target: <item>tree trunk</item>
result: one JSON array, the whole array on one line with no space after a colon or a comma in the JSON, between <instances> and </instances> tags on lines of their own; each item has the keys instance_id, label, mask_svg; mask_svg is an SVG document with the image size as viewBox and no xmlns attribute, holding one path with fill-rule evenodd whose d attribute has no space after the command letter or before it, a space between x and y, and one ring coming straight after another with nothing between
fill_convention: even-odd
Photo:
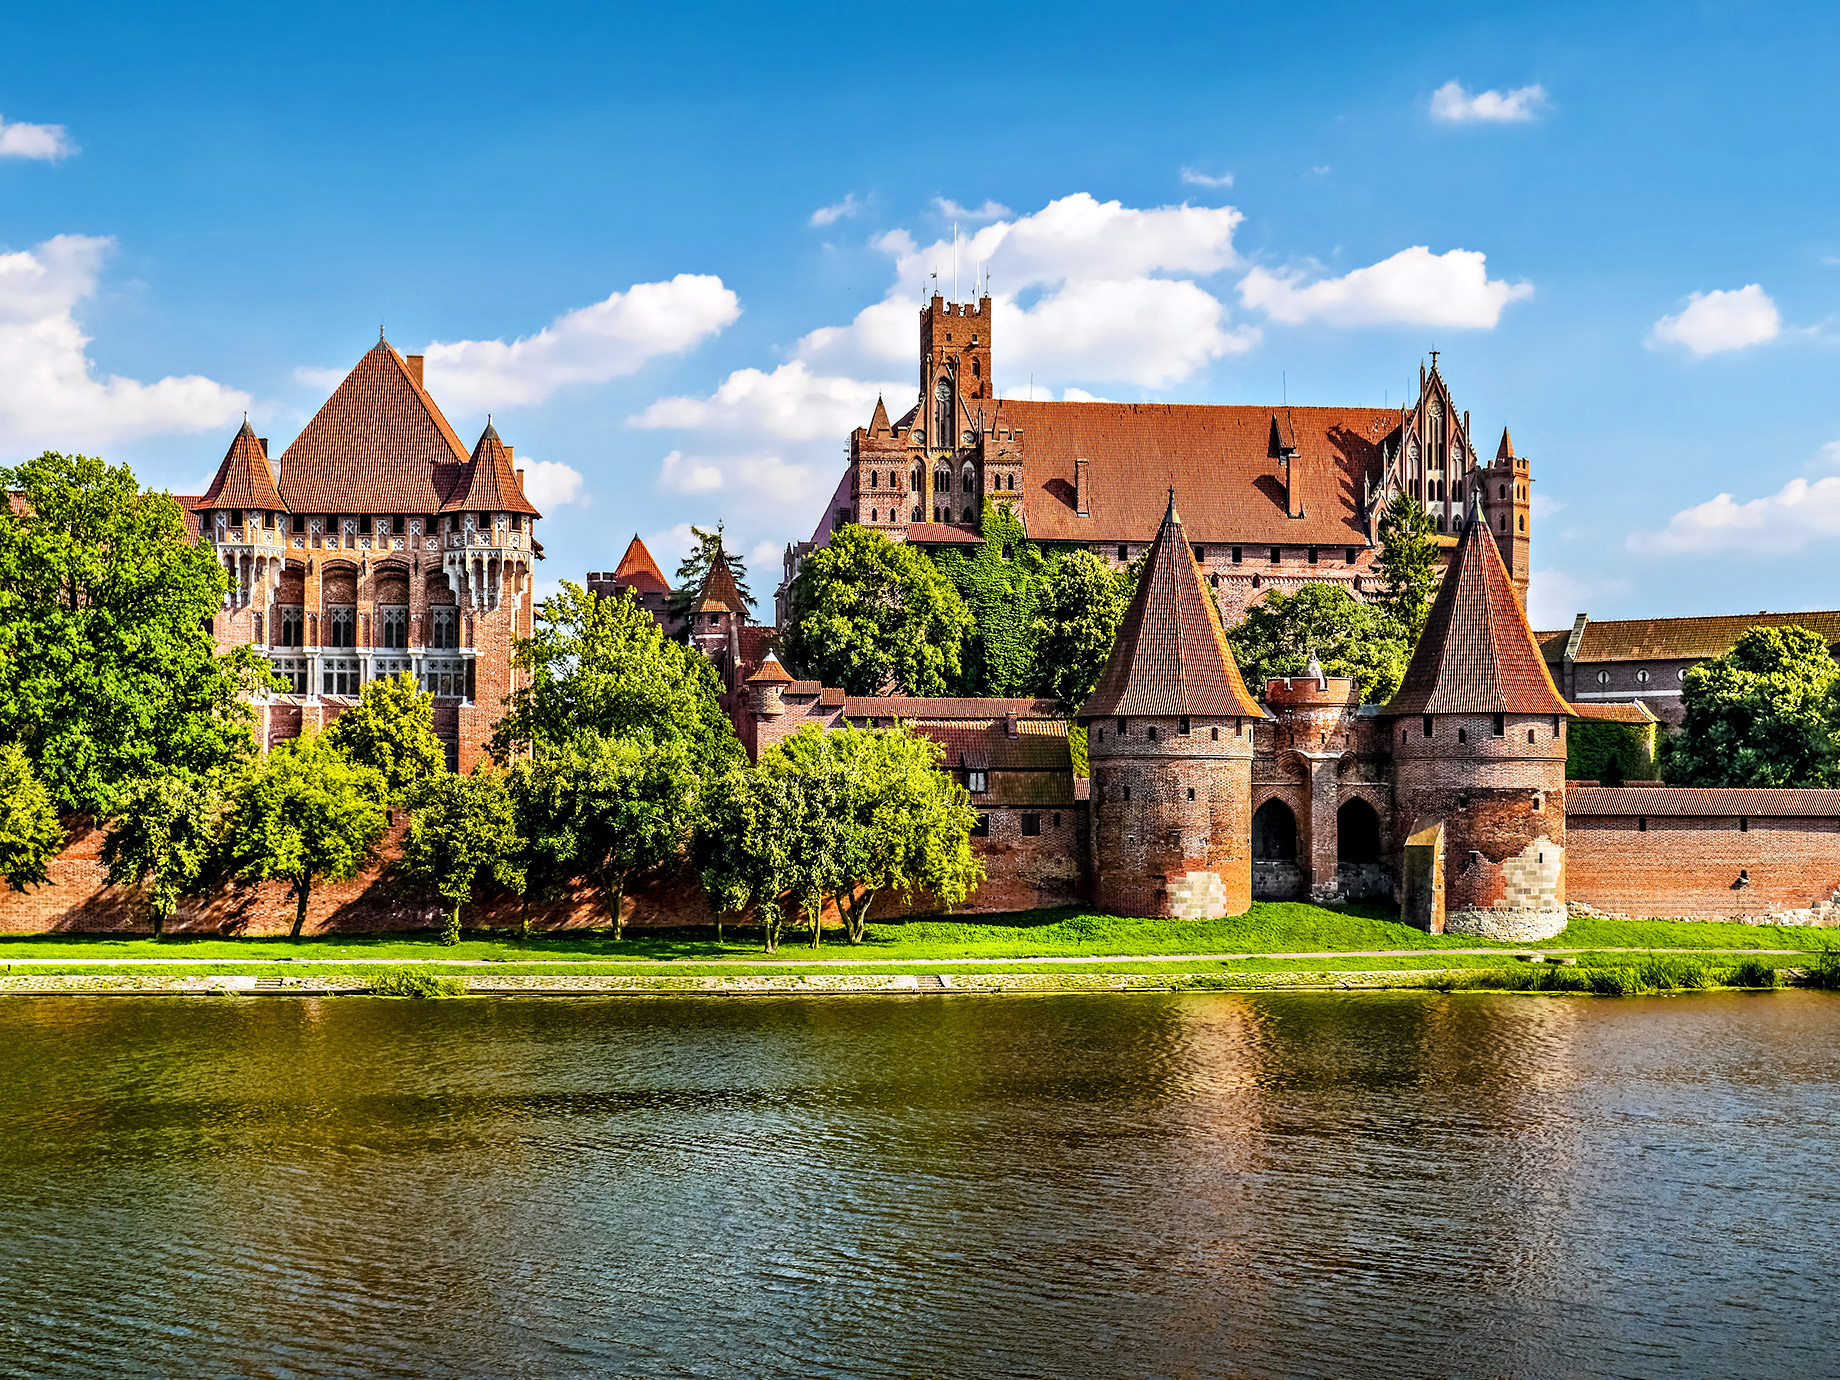
<instances>
[{"instance_id":1,"label":"tree trunk","mask_svg":"<svg viewBox=\"0 0 1840 1380\"><path fill-rule=\"evenodd\" d=\"M845 896L839 896L839 909L845 920L847 942L852 945L860 945L863 941L868 916L876 893L865 889L860 896L853 890Z\"/></svg>"},{"instance_id":2,"label":"tree trunk","mask_svg":"<svg viewBox=\"0 0 1840 1380\"><path fill-rule=\"evenodd\" d=\"M156 942L163 938L165 916L163 912L156 907L151 913L153 932L153 937Z\"/></svg>"},{"instance_id":3,"label":"tree trunk","mask_svg":"<svg viewBox=\"0 0 1840 1380\"><path fill-rule=\"evenodd\" d=\"M290 940L296 941L300 939L307 911L310 893L310 875L302 875L296 886L297 904L296 913L290 933Z\"/></svg>"},{"instance_id":4,"label":"tree trunk","mask_svg":"<svg viewBox=\"0 0 1840 1380\"><path fill-rule=\"evenodd\" d=\"M819 892L812 898L808 898L805 908L810 919L812 930L811 947L814 951L820 947L823 900L823 893Z\"/></svg>"},{"instance_id":5,"label":"tree trunk","mask_svg":"<svg viewBox=\"0 0 1840 1380\"><path fill-rule=\"evenodd\" d=\"M613 937L616 942L623 940L623 921L622 917L624 886L624 874L614 874L608 881L605 888L609 897L609 910L613 928Z\"/></svg>"}]
</instances>

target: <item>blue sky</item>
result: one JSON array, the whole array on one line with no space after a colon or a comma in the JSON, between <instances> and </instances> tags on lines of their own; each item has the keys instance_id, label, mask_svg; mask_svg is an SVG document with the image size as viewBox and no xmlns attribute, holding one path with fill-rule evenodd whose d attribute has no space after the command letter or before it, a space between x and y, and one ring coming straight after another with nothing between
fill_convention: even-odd
<instances>
[{"instance_id":1,"label":"blue sky","mask_svg":"<svg viewBox=\"0 0 1840 1380\"><path fill-rule=\"evenodd\" d=\"M1433 347L1487 454L1505 422L1536 468L1534 621L1840 605L1827 557L1840 525L1840 178L1835 178L1840 11L1816 6L1058 5L1038 6L43 6L9 12L0 51L0 460L52 446L129 460L148 483L194 492L211 474L245 408L283 446L385 326L399 350L430 353L430 388L468 440L491 412L543 495L549 582L613 564L636 530L670 567L690 522L724 521L768 594L784 542L808 535L879 385L913 392L914 307L959 218L963 284L986 262L999 300L995 370L1000 392L1134 400L1398 404Z\"/></svg>"}]
</instances>

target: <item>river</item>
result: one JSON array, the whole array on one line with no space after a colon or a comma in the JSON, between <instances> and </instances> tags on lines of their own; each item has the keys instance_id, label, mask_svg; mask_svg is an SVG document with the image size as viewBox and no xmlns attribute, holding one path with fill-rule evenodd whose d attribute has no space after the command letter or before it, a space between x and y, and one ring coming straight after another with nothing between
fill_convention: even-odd
<instances>
[{"instance_id":1,"label":"river","mask_svg":"<svg viewBox=\"0 0 1840 1380\"><path fill-rule=\"evenodd\" d=\"M0 1002L0 1374L39 1376L1041 1376L1756 1376L1840 1374L1840 1184L1840 996L1790 992L1615 1000L1412 994L570 999L12 998Z\"/></svg>"}]
</instances>

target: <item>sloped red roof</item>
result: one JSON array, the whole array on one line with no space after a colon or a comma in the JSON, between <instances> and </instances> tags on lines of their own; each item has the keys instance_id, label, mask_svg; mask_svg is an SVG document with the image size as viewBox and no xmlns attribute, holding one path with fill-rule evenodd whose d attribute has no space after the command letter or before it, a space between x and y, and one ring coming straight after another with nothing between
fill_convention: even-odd
<instances>
[{"instance_id":1,"label":"sloped red roof","mask_svg":"<svg viewBox=\"0 0 1840 1380\"><path fill-rule=\"evenodd\" d=\"M696 613L730 612L746 616L747 606L740 593L724 553L718 552L706 578L702 590L692 611Z\"/></svg>"},{"instance_id":2,"label":"sloped red roof","mask_svg":"<svg viewBox=\"0 0 1840 1380\"><path fill-rule=\"evenodd\" d=\"M1640 725L1652 724L1659 721L1646 704L1638 701L1623 703L1599 702L1574 703L1573 708L1578 717L1585 720Z\"/></svg>"},{"instance_id":3,"label":"sloped red roof","mask_svg":"<svg viewBox=\"0 0 1840 1380\"><path fill-rule=\"evenodd\" d=\"M540 517L540 513L526 499L518 482L508 454L496 430L489 421L442 509L449 511L504 512Z\"/></svg>"},{"instance_id":4,"label":"sloped red roof","mask_svg":"<svg viewBox=\"0 0 1840 1380\"><path fill-rule=\"evenodd\" d=\"M774 654L768 652L751 675L746 677L746 682L766 684L770 683L793 684L792 678Z\"/></svg>"},{"instance_id":5,"label":"sloped red roof","mask_svg":"<svg viewBox=\"0 0 1840 1380\"><path fill-rule=\"evenodd\" d=\"M249 422L245 418L205 494L195 501L200 508L235 510L286 510L267 457Z\"/></svg>"},{"instance_id":6,"label":"sloped red roof","mask_svg":"<svg viewBox=\"0 0 1840 1380\"><path fill-rule=\"evenodd\" d=\"M471 456L429 395L413 380L403 359L384 341L369 350L282 456L279 492L293 512L438 512L459 483Z\"/></svg>"},{"instance_id":7,"label":"sloped red roof","mask_svg":"<svg viewBox=\"0 0 1840 1380\"><path fill-rule=\"evenodd\" d=\"M983 539L979 529L976 525L940 524L928 522L910 523L904 529L905 539L910 543L924 545L932 544L959 545L980 543Z\"/></svg>"},{"instance_id":8,"label":"sloped red roof","mask_svg":"<svg viewBox=\"0 0 1840 1380\"><path fill-rule=\"evenodd\" d=\"M1730 817L1740 816L1779 817L1840 817L1840 790L1777 788L1694 788L1655 786L1600 787L1596 786L1567 787L1566 798L1567 817L1628 815Z\"/></svg>"},{"instance_id":9,"label":"sloped red roof","mask_svg":"<svg viewBox=\"0 0 1840 1380\"><path fill-rule=\"evenodd\" d=\"M1580 663L1604 662L1692 660L1724 655L1750 627L1802 627L1818 634L1831 648L1840 645L1840 609L1802 612L1696 616L1622 620L1587 620L1575 660ZM1539 635L1558 639L1547 644L1549 660L1560 661L1570 629L1560 633Z\"/></svg>"},{"instance_id":10,"label":"sloped red roof","mask_svg":"<svg viewBox=\"0 0 1840 1380\"><path fill-rule=\"evenodd\" d=\"M615 582L635 589L642 593L670 593L670 585L639 536L635 533L613 577Z\"/></svg>"},{"instance_id":11,"label":"sloped red roof","mask_svg":"<svg viewBox=\"0 0 1840 1380\"><path fill-rule=\"evenodd\" d=\"M845 701L845 717L888 717L921 718L936 720L1002 718L1014 713L1020 719L1060 719L1060 713L1056 702L1051 699L1027 698L1007 698L880 696L848 696Z\"/></svg>"},{"instance_id":12,"label":"sloped red roof","mask_svg":"<svg viewBox=\"0 0 1840 1380\"><path fill-rule=\"evenodd\" d=\"M1170 490L1163 522L1096 689L1079 711L1078 718L1149 715L1158 716L1201 715L1263 717L1263 712L1247 691L1194 558Z\"/></svg>"},{"instance_id":13,"label":"sloped red roof","mask_svg":"<svg viewBox=\"0 0 1840 1380\"><path fill-rule=\"evenodd\" d=\"M1479 500L1473 499L1470 515L1399 690L1383 711L1393 715L1447 713L1528 713L1573 715L1573 707L1559 695L1517 597L1495 541L1480 513Z\"/></svg>"},{"instance_id":14,"label":"sloped red roof","mask_svg":"<svg viewBox=\"0 0 1840 1380\"><path fill-rule=\"evenodd\" d=\"M1339 545L1366 542L1360 515L1364 483L1380 478L1384 445L1399 429L1397 409L1145 404L1001 400L989 422L1002 442L1006 432L1020 430L1029 535L1036 540L1140 541L1157 527L1170 486L1182 493L1190 541ZM1294 446L1304 517L1286 516L1286 471L1273 452L1274 432ZM1076 515L1075 459L1088 460L1088 518Z\"/></svg>"}]
</instances>

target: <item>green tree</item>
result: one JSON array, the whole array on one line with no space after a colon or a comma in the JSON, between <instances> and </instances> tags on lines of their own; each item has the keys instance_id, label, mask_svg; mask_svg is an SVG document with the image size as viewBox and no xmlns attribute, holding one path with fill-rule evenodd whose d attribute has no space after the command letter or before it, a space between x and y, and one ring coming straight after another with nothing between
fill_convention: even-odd
<instances>
[{"instance_id":1,"label":"green tree","mask_svg":"<svg viewBox=\"0 0 1840 1380\"><path fill-rule=\"evenodd\" d=\"M518 831L513 802L503 772L482 763L466 776L443 771L429 777L418 789L400 863L404 874L438 893L444 908L443 942L454 943L459 937L461 907L472 898L482 876L488 876L506 888L521 889L526 875L519 861L525 845Z\"/></svg>"},{"instance_id":2,"label":"green tree","mask_svg":"<svg viewBox=\"0 0 1840 1380\"><path fill-rule=\"evenodd\" d=\"M325 739L354 763L376 769L384 780L391 802L404 805L421 785L446 772L445 748L433 729L433 695L418 691L413 676L402 673L370 680L363 685L359 704L344 710L324 734Z\"/></svg>"},{"instance_id":3,"label":"green tree","mask_svg":"<svg viewBox=\"0 0 1840 1380\"><path fill-rule=\"evenodd\" d=\"M129 785L122 794L117 812L107 822L101 855L111 886L145 885L148 909L156 940L162 936L181 899L202 894L222 845L222 824L228 803L212 781L182 771L157 773Z\"/></svg>"},{"instance_id":4,"label":"green tree","mask_svg":"<svg viewBox=\"0 0 1840 1380\"><path fill-rule=\"evenodd\" d=\"M706 896L718 915L754 910L762 926L763 950L776 952L790 899L799 889L798 861L813 855L808 839L821 825L796 778L751 766L731 770L714 782L704 809L696 843L697 867Z\"/></svg>"},{"instance_id":5,"label":"green tree","mask_svg":"<svg viewBox=\"0 0 1840 1380\"><path fill-rule=\"evenodd\" d=\"M504 764L526 743L541 757L583 731L610 736L644 735L661 746L681 745L692 773L706 778L741 760L742 749L719 702L721 685L708 659L692 649L666 639L653 618L630 597L603 599L566 580L560 592L538 606L534 636L518 641L513 664L528 675L528 683L510 696L490 746L495 759Z\"/></svg>"},{"instance_id":6,"label":"green tree","mask_svg":"<svg viewBox=\"0 0 1840 1380\"><path fill-rule=\"evenodd\" d=\"M29 886L44 884L48 878L48 865L65 843L65 835L58 818L55 801L49 789L38 779L24 750L15 743L0 745L0 874L12 890L23 891Z\"/></svg>"},{"instance_id":7,"label":"green tree","mask_svg":"<svg viewBox=\"0 0 1840 1380\"><path fill-rule=\"evenodd\" d=\"M1313 648L1325 674L1355 678L1366 703L1386 702L1398 687L1410 657L1410 647L1385 613L1354 598L1344 586L1311 582L1289 595L1274 591L1247 612L1245 619L1226 634L1248 687L1261 694L1268 679L1301 674Z\"/></svg>"},{"instance_id":8,"label":"green tree","mask_svg":"<svg viewBox=\"0 0 1840 1380\"><path fill-rule=\"evenodd\" d=\"M1380 591L1375 603L1402 631L1408 647L1415 643L1423 630L1440 578L1438 566L1439 550L1431 518L1422 505L1403 490L1396 494L1381 516L1378 533L1382 549L1379 557Z\"/></svg>"},{"instance_id":9,"label":"green tree","mask_svg":"<svg viewBox=\"0 0 1840 1380\"><path fill-rule=\"evenodd\" d=\"M1684 719L1681 731L1668 737L1662 747L1662 773L1670 785L1704 787L1840 787L1840 710L1835 689L1840 672L1821 637L1798 627L1751 627L1724 656L1706 660L1686 673L1682 696Z\"/></svg>"},{"instance_id":10,"label":"green tree","mask_svg":"<svg viewBox=\"0 0 1840 1380\"><path fill-rule=\"evenodd\" d=\"M1037 650L1035 692L1055 698L1069 716L1090 696L1102 673L1136 585L1129 570L1114 570L1099 556L1087 550L1072 550L1057 556L1044 583L1034 622Z\"/></svg>"},{"instance_id":11,"label":"green tree","mask_svg":"<svg viewBox=\"0 0 1840 1380\"><path fill-rule=\"evenodd\" d=\"M283 880L293 889L297 905L290 938L300 938L312 890L319 881L349 881L369 862L386 827L384 781L376 769L352 763L320 734L285 741L274 747L235 803L228 829L231 846L231 866L236 875L251 881Z\"/></svg>"},{"instance_id":12,"label":"green tree","mask_svg":"<svg viewBox=\"0 0 1840 1380\"><path fill-rule=\"evenodd\" d=\"M183 511L168 494L143 492L127 466L111 467L96 458L50 453L0 471L0 490L18 490L26 504L23 514L0 504L0 740L20 742L63 808L105 815L113 810L127 784L162 768L208 775L253 754L249 693L269 683L265 664L247 646L218 657L208 626L226 590L226 573L208 547L188 540Z\"/></svg>"},{"instance_id":13,"label":"green tree","mask_svg":"<svg viewBox=\"0 0 1840 1380\"><path fill-rule=\"evenodd\" d=\"M783 636L786 659L801 672L854 694L875 694L891 683L903 694L924 696L944 694L963 672L963 643L972 630L972 621L963 599L929 558L908 543L896 543L877 531L851 524L834 535L828 545L806 556L789 592L789 624Z\"/></svg>"},{"instance_id":14,"label":"green tree","mask_svg":"<svg viewBox=\"0 0 1840 1380\"><path fill-rule=\"evenodd\" d=\"M1014 696L1028 693L1038 676L1036 614L1050 563L1029 539L1009 503L985 502L981 522L982 542L970 557L950 548L934 557L937 566L957 590L971 616L973 630L965 642L960 687L965 694L980 696Z\"/></svg>"},{"instance_id":15,"label":"green tree","mask_svg":"<svg viewBox=\"0 0 1840 1380\"><path fill-rule=\"evenodd\" d=\"M860 944L875 900L884 890L910 894L922 890L947 906L959 904L984 878L984 869L972 854L969 839L978 817L965 790L940 770L945 751L937 742L906 730L841 729L824 734L808 726L762 757L763 770L788 773L812 783L811 796L824 804L822 830L826 844L824 887L836 902L850 944Z\"/></svg>"},{"instance_id":16,"label":"green tree","mask_svg":"<svg viewBox=\"0 0 1840 1380\"><path fill-rule=\"evenodd\" d=\"M691 607L698 597L718 556L724 557L743 600L751 607L755 602L748 585L745 562L740 555L725 548L720 530L708 531L694 526L690 528L695 545L678 566L675 585L667 598L666 609L675 622L685 620Z\"/></svg>"},{"instance_id":17,"label":"green tree","mask_svg":"<svg viewBox=\"0 0 1840 1380\"><path fill-rule=\"evenodd\" d=\"M682 861L697 824L701 779L690 756L691 745L677 736L659 743L644 731L622 738L585 730L543 756L515 764L513 787L536 881L551 893L572 878L586 879L601 893L616 940L623 936L622 901L633 883L646 875L662 871Z\"/></svg>"}]
</instances>

